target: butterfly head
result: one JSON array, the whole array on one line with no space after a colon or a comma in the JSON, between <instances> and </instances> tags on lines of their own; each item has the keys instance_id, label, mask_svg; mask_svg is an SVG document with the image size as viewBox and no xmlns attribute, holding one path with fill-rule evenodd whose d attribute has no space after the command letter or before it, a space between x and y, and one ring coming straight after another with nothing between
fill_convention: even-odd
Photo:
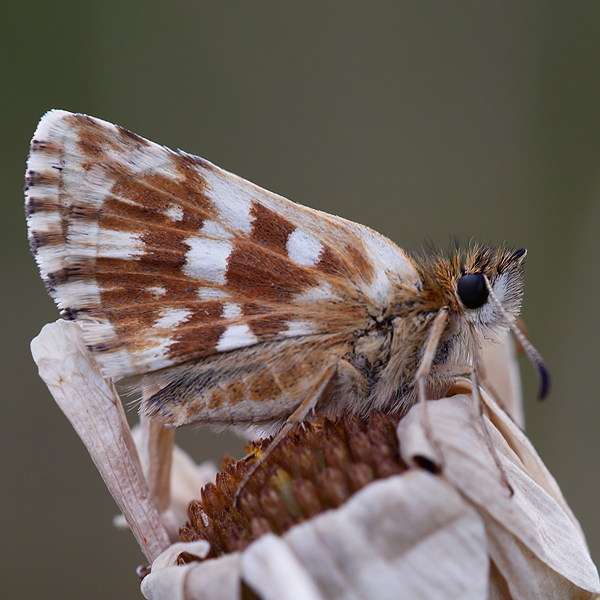
<instances>
[{"instance_id":1,"label":"butterfly head","mask_svg":"<svg viewBox=\"0 0 600 600\"><path fill-rule=\"evenodd\" d=\"M448 336L463 336L463 344L456 344L456 351L464 350L470 345L477 345L482 337L496 335L498 331L510 328L518 339L537 371L540 381L539 398L545 397L549 390L550 376L542 358L521 331L515 320L520 311L523 292L523 282L522 265L527 252L525 248L514 251L504 247L494 248L482 246L472 246L464 253L456 249L449 258L438 255L416 261L423 283L422 296L426 304L425 308L433 312L445 307L449 310Z\"/></svg>"},{"instance_id":2,"label":"butterfly head","mask_svg":"<svg viewBox=\"0 0 600 600\"><path fill-rule=\"evenodd\" d=\"M438 253L417 257L415 261L422 280L421 296L423 300L425 310L435 311L445 306L450 310L451 320L457 321L457 327L462 329L462 324L466 323L474 330L480 333L495 331L509 326L497 305L490 298L490 285L496 298L512 319L519 314L523 290L522 264L527 249L510 250L505 247L494 248L476 245L469 248L465 251L456 250L448 257Z\"/></svg>"},{"instance_id":3,"label":"butterfly head","mask_svg":"<svg viewBox=\"0 0 600 600\"><path fill-rule=\"evenodd\" d=\"M459 257L453 258L452 263L456 267L452 286L455 297L454 306L460 309L461 314L474 328L482 333L511 326L501 308L510 316L510 321L519 314L523 292L522 264L527 252L525 248L513 251L503 247L496 249L485 247L475 247L467 251L461 261Z\"/></svg>"}]
</instances>

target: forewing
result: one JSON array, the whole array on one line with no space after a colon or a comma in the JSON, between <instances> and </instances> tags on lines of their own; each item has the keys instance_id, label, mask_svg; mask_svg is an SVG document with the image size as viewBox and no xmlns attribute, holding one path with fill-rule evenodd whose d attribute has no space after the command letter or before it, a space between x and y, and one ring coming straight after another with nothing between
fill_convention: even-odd
<instances>
[{"instance_id":1,"label":"forewing","mask_svg":"<svg viewBox=\"0 0 600 600\"><path fill-rule=\"evenodd\" d=\"M394 282L417 281L416 270L404 252L384 237L363 226L298 205L224 171L201 158L164 148L110 123L82 115L52 110L42 118L32 142L27 175L26 204L30 243L46 285L65 318L75 319L83 326L87 343L106 373L117 380L272 340L319 334L347 334L366 325L367 314L377 314L389 300Z\"/></svg>"}]
</instances>

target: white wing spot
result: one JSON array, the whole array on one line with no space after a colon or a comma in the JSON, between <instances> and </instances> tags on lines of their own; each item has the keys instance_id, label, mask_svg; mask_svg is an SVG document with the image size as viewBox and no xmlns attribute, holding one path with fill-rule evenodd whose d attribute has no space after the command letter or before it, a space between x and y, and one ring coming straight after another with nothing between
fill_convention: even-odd
<instances>
[{"instance_id":1,"label":"white wing spot","mask_svg":"<svg viewBox=\"0 0 600 600\"><path fill-rule=\"evenodd\" d=\"M153 286L148 288L148 291L152 294L157 298L161 297L167 293L167 290L162 286Z\"/></svg>"},{"instance_id":2,"label":"white wing spot","mask_svg":"<svg viewBox=\"0 0 600 600\"><path fill-rule=\"evenodd\" d=\"M200 287L197 292L199 297L202 301L207 301L220 300L229 297L229 294L224 290L220 288L208 287Z\"/></svg>"},{"instance_id":3,"label":"white wing spot","mask_svg":"<svg viewBox=\"0 0 600 600\"><path fill-rule=\"evenodd\" d=\"M101 300L101 290L95 280L72 280L59 286L59 308L77 307L78 309L92 307L100 304Z\"/></svg>"},{"instance_id":4,"label":"white wing spot","mask_svg":"<svg viewBox=\"0 0 600 600\"><path fill-rule=\"evenodd\" d=\"M206 220L203 224L201 231L203 235L213 238L222 239L230 239L232 236L232 234L224 228L221 224L216 221Z\"/></svg>"},{"instance_id":5,"label":"white wing spot","mask_svg":"<svg viewBox=\"0 0 600 600\"><path fill-rule=\"evenodd\" d=\"M168 337L164 338L158 337L150 342L144 350L137 355L137 362L142 365L145 363L148 364L152 364L155 371L166 367L173 366L173 361L169 353L169 347L173 344L173 340Z\"/></svg>"},{"instance_id":6,"label":"white wing spot","mask_svg":"<svg viewBox=\"0 0 600 600\"><path fill-rule=\"evenodd\" d=\"M238 348L250 346L257 343L257 338L250 330L247 324L239 324L228 327L221 336L215 350L219 352L224 352Z\"/></svg>"},{"instance_id":7,"label":"white wing spot","mask_svg":"<svg viewBox=\"0 0 600 600\"><path fill-rule=\"evenodd\" d=\"M222 313L222 317L225 319L234 319L242 316L242 309L240 305L233 302L229 302L224 305Z\"/></svg>"},{"instance_id":8,"label":"white wing spot","mask_svg":"<svg viewBox=\"0 0 600 600\"><path fill-rule=\"evenodd\" d=\"M184 322L191 315L191 311L171 308L166 308L161 312L159 317L155 323L155 327L166 329L174 328Z\"/></svg>"},{"instance_id":9,"label":"white wing spot","mask_svg":"<svg viewBox=\"0 0 600 600\"><path fill-rule=\"evenodd\" d=\"M289 236L287 241L286 248L290 259L299 264L307 266L313 266L317 264L321 253L323 249L323 245L317 238L300 228L296 228Z\"/></svg>"},{"instance_id":10,"label":"white wing spot","mask_svg":"<svg viewBox=\"0 0 600 600\"><path fill-rule=\"evenodd\" d=\"M131 259L145 254L145 245L140 239L139 234L129 232L110 230L102 230L98 246L97 254L98 258L104 258Z\"/></svg>"},{"instance_id":11,"label":"white wing spot","mask_svg":"<svg viewBox=\"0 0 600 600\"><path fill-rule=\"evenodd\" d=\"M281 332L281 335L285 337L296 337L313 334L315 331L313 324L308 321L286 321L287 329Z\"/></svg>"},{"instance_id":12,"label":"white wing spot","mask_svg":"<svg viewBox=\"0 0 600 600\"><path fill-rule=\"evenodd\" d=\"M184 214L183 209L179 206L174 205L168 208L166 212L166 216L173 221L182 221Z\"/></svg>"},{"instance_id":13,"label":"white wing spot","mask_svg":"<svg viewBox=\"0 0 600 600\"><path fill-rule=\"evenodd\" d=\"M195 237L185 240L190 248L186 255L186 262L183 269L185 274L193 278L221 285L225 284L225 278L228 258L232 250L233 246L231 242L223 240L215 240L202 237Z\"/></svg>"},{"instance_id":14,"label":"white wing spot","mask_svg":"<svg viewBox=\"0 0 600 600\"><path fill-rule=\"evenodd\" d=\"M209 189L209 195L218 210L220 220L231 230L247 234L251 232L253 219L250 213L252 200L248 184L239 178L228 173L210 170L206 171L202 170L202 174Z\"/></svg>"},{"instance_id":15,"label":"white wing spot","mask_svg":"<svg viewBox=\"0 0 600 600\"><path fill-rule=\"evenodd\" d=\"M339 298L333 291L332 287L329 282L323 281L316 287L312 287L301 293L294 298L298 302L305 302L312 303L321 300L339 300Z\"/></svg>"},{"instance_id":16,"label":"white wing spot","mask_svg":"<svg viewBox=\"0 0 600 600\"><path fill-rule=\"evenodd\" d=\"M379 307L386 306L393 291L391 279L398 281L416 283L420 280L413 263L406 253L384 236L357 224L350 224L363 241L369 261L374 270L374 274L371 279L370 286L364 289L364 293Z\"/></svg>"}]
</instances>

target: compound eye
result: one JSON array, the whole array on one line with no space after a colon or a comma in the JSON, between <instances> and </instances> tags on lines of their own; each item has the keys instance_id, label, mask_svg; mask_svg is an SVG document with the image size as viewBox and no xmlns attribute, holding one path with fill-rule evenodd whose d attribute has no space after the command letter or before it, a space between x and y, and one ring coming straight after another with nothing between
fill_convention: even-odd
<instances>
[{"instance_id":1,"label":"compound eye","mask_svg":"<svg viewBox=\"0 0 600 600\"><path fill-rule=\"evenodd\" d=\"M489 293L482 273L465 274L458 282L457 287L458 295L465 306L470 309L475 309L481 307L487 301Z\"/></svg>"}]
</instances>

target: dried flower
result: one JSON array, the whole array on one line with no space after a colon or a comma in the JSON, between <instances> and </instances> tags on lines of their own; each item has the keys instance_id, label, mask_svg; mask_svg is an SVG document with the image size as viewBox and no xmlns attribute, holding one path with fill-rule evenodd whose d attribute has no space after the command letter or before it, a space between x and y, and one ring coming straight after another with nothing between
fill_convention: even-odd
<instances>
[{"instance_id":1,"label":"dried flower","mask_svg":"<svg viewBox=\"0 0 600 600\"><path fill-rule=\"evenodd\" d=\"M282 534L293 526L326 510L339 507L353 494L375 480L399 474L407 470L399 454L398 441L395 431L400 417L373 411L368 422L353 415L335 422L326 419L315 425L303 423L290 432L253 475L241 492L237 504L233 498L246 472L270 443L270 439L262 440L247 447L248 457L236 462L230 457L224 458L215 482L203 486L201 500L193 500L188 507L189 521L180 531L181 540L190 542L204 539L210 542L211 550L207 556L211 558L226 552L242 551L254 541L266 533Z\"/></svg>"},{"instance_id":2,"label":"dried flower","mask_svg":"<svg viewBox=\"0 0 600 600\"><path fill-rule=\"evenodd\" d=\"M515 493L510 494L486 442L478 407L473 406L467 381L453 387L454 396L414 406L401 421L375 412L367 423L355 417L296 428L270 457L241 494L239 508L232 504L233 493L252 457L238 462L226 457L214 484L206 484L206 479L177 448L173 454L173 469L165 471L165 453L171 466L170 451L158 450L159 433L146 445L146 478L113 385L104 380L79 338L78 325L61 322L46 327L31 345L41 375L86 445L153 568L142 582L142 591L148 600L257 597L269 599L398 598L600 598L600 582L579 526L558 487L519 426L484 392L485 423L498 459ZM508 345L506 359L491 374L511 396L510 410L518 418L520 406L515 378L516 367ZM183 542L169 543L179 526ZM186 517L182 507L196 495ZM261 441L252 448L255 455L263 450Z\"/></svg>"}]
</instances>

